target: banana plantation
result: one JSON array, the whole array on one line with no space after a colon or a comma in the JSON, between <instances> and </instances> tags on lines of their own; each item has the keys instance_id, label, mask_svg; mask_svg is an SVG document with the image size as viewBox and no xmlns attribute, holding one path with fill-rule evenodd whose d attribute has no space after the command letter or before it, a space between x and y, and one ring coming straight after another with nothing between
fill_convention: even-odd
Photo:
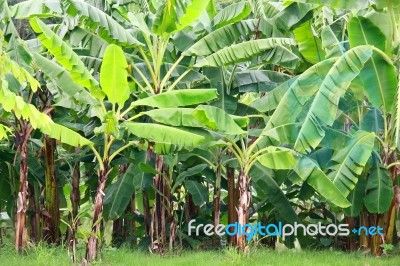
<instances>
[{"instance_id":1,"label":"banana plantation","mask_svg":"<svg viewBox=\"0 0 400 266\"><path fill-rule=\"evenodd\" d=\"M245 0L44 0L12 1L0 0L0 255L6 247L13 246L13 256L23 257L38 245L53 247L68 255L71 263L96 263L106 256L104 249L142 250L149 256L169 256L180 252L230 249L239 254L248 254L258 250L333 250L363 254L371 257L400 256L400 217L400 85L400 0Z\"/></svg>"}]
</instances>

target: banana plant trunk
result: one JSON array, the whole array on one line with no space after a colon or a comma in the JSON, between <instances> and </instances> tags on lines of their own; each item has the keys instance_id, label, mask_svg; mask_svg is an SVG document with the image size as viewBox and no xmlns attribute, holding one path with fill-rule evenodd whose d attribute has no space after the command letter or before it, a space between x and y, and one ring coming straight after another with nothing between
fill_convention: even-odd
<instances>
[{"instance_id":1,"label":"banana plant trunk","mask_svg":"<svg viewBox=\"0 0 400 266\"><path fill-rule=\"evenodd\" d=\"M228 189L228 223L231 224L235 223L237 220L237 213L236 209L237 201L237 190L235 184L235 169L228 166L227 169ZM234 246L236 246L236 237L234 236L229 236L228 239L228 243Z\"/></svg>"},{"instance_id":2,"label":"banana plant trunk","mask_svg":"<svg viewBox=\"0 0 400 266\"><path fill-rule=\"evenodd\" d=\"M20 182L17 203L16 221L15 246L16 251L19 252L23 251L27 247L28 235L26 225L26 218L28 195L28 152L27 148L28 140L29 136L27 128L26 123L22 121L22 128L20 134L16 133L16 138L20 141L19 145L20 153Z\"/></svg>"},{"instance_id":3,"label":"banana plant trunk","mask_svg":"<svg viewBox=\"0 0 400 266\"><path fill-rule=\"evenodd\" d=\"M222 167L219 163L216 170L216 178L214 190L213 202L214 210L213 214L214 222L214 227L213 246L217 245L217 234L216 229L217 227L220 223L220 208L221 188L221 180L222 172L221 174L222 168L221 170Z\"/></svg>"},{"instance_id":4,"label":"banana plant trunk","mask_svg":"<svg viewBox=\"0 0 400 266\"><path fill-rule=\"evenodd\" d=\"M163 155L156 155L155 164L155 170L159 173L154 176L153 180L153 184L156 191L154 207L153 206L152 213L151 218L152 218L150 230L151 242L151 250L155 252L162 253L165 251L167 238L166 224L167 220L166 200L167 194L165 181L163 175Z\"/></svg>"},{"instance_id":5,"label":"banana plant trunk","mask_svg":"<svg viewBox=\"0 0 400 266\"><path fill-rule=\"evenodd\" d=\"M383 251L381 247L381 244L383 244L382 238L383 237L378 234L374 235L376 236L371 236L370 244L371 254L374 256L381 256ZM384 228L384 215L380 214L370 214L370 224Z\"/></svg>"},{"instance_id":6,"label":"banana plant trunk","mask_svg":"<svg viewBox=\"0 0 400 266\"><path fill-rule=\"evenodd\" d=\"M370 247L370 238L368 235L367 236L363 230L360 236L360 248L364 250L368 250ZM360 222L361 226L366 226L364 227L369 228L370 223L369 225L368 212L365 210L363 210L360 215Z\"/></svg>"},{"instance_id":7,"label":"banana plant trunk","mask_svg":"<svg viewBox=\"0 0 400 266\"><path fill-rule=\"evenodd\" d=\"M164 171L165 180L164 189L164 204L166 211L167 225L169 225L169 232L167 232L167 238L169 241L169 251L172 252L175 244L176 236L176 222L174 217L173 208L173 200L171 191L172 183L172 177L168 168L167 167Z\"/></svg>"},{"instance_id":8,"label":"banana plant trunk","mask_svg":"<svg viewBox=\"0 0 400 266\"><path fill-rule=\"evenodd\" d=\"M59 199L57 181L55 169L55 159L56 141L45 135L45 144L44 148L45 152L45 210L49 213L50 217L49 216L47 227L48 228L45 232L44 239L48 242L56 245L60 244L60 222Z\"/></svg>"},{"instance_id":9,"label":"banana plant trunk","mask_svg":"<svg viewBox=\"0 0 400 266\"><path fill-rule=\"evenodd\" d=\"M237 215L239 228L243 228L245 224L249 223L248 222L248 209L251 199L251 195L249 189L249 176L245 174L246 173L242 170L241 169L238 180L239 199L239 203L237 209ZM246 245L246 236L243 234L238 232L236 236L236 245L239 251L241 252L245 251Z\"/></svg>"},{"instance_id":10,"label":"banana plant trunk","mask_svg":"<svg viewBox=\"0 0 400 266\"><path fill-rule=\"evenodd\" d=\"M371 254L374 256L381 256L383 252L383 247L382 249L381 244L393 244L394 240L395 232L396 210L396 194L395 192L392 201L388 211L383 214L370 214L372 218L371 224L382 227L384 232L384 236L381 236L378 234L374 236L371 236ZM386 162L386 165L389 165L397 161L397 153L387 154L386 152L383 152L381 157L384 162ZM397 167L393 167L390 171L391 179L394 184L397 175L398 177L399 172Z\"/></svg>"},{"instance_id":11,"label":"banana plant trunk","mask_svg":"<svg viewBox=\"0 0 400 266\"><path fill-rule=\"evenodd\" d=\"M385 234L385 239L386 243L392 244L395 242L396 232L396 217L398 216L397 209L399 192L397 186L394 186L394 192L392 201L390 207L388 211L385 215L385 226L384 230ZM391 175L391 179L393 184L395 183L396 179L399 174L399 168L397 167L392 167L390 171ZM398 156L397 152L394 152L391 156L391 162L397 162L397 156Z\"/></svg>"},{"instance_id":12,"label":"banana plant trunk","mask_svg":"<svg viewBox=\"0 0 400 266\"><path fill-rule=\"evenodd\" d=\"M357 249L357 243L354 236L350 237L350 236L346 238L346 249L350 251L356 251ZM350 228L354 228L355 226L355 219L352 217L345 217L346 224L348 224Z\"/></svg>"},{"instance_id":13,"label":"banana plant trunk","mask_svg":"<svg viewBox=\"0 0 400 266\"><path fill-rule=\"evenodd\" d=\"M81 197L79 188L80 182L81 173L80 172L80 162L77 162L74 167L73 173L72 186L72 192L70 196L71 203L72 207L72 216L73 218L77 217L79 211L80 203L80 199Z\"/></svg>"},{"instance_id":14,"label":"banana plant trunk","mask_svg":"<svg viewBox=\"0 0 400 266\"><path fill-rule=\"evenodd\" d=\"M35 187L31 184L33 183L28 183L28 193L29 197L28 202L28 210L29 216L28 214L29 231L30 241L34 243L38 243L40 240L40 226L39 211L37 207L36 195L37 191L35 191Z\"/></svg>"},{"instance_id":15,"label":"banana plant trunk","mask_svg":"<svg viewBox=\"0 0 400 266\"><path fill-rule=\"evenodd\" d=\"M147 236L151 235L150 234L151 214L150 209L150 205L149 201L148 192L146 191L142 191L143 209L143 214L146 237Z\"/></svg>"},{"instance_id":16,"label":"banana plant trunk","mask_svg":"<svg viewBox=\"0 0 400 266\"><path fill-rule=\"evenodd\" d=\"M74 166L73 172L72 185L72 191L70 195L70 199L72 207L71 213L69 214L69 218L71 223L71 227L67 233L66 239L68 249L72 247L72 263L76 263L77 258L76 254L77 246L76 235L78 223L75 219L78 215L80 203L80 192L79 188L80 180L80 162L77 162ZM76 151L79 151L79 148L76 148Z\"/></svg>"},{"instance_id":17,"label":"banana plant trunk","mask_svg":"<svg viewBox=\"0 0 400 266\"><path fill-rule=\"evenodd\" d=\"M92 224L92 230L86 246L86 260L89 262L94 261L97 257L97 253L99 245L99 241L101 233L101 222L103 211L104 190L108 176L108 172L107 167L104 169L99 171L98 178L98 186L97 191L95 196L94 207L94 212ZM107 162L103 165L107 166Z\"/></svg>"}]
</instances>

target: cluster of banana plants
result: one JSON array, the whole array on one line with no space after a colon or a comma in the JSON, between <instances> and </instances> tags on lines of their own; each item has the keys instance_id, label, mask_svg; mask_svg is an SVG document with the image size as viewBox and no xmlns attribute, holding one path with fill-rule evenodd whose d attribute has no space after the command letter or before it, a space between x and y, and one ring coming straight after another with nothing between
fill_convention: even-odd
<instances>
[{"instance_id":1,"label":"cluster of banana plants","mask_svg":"<svg viewBox=\"0 0 400 266\"><path fill-rule=\"evenodd\" d=\"M148 248L151 252L163 253L185 247L222 246L220 237L191 236L186 223L194 219L199 223L223 224L272 223L347 223L351 226L382 226L385 236L313 237L298 236L299 244L305 247L333 246L350 250L365 249L378 256L382 253L383 244L394 244L398 238L396 225L397 211L400 206L399 162L400 108L399 82L400 60L400 0L306 1L131 0L84 1L80 0L31 0L18 3L2 0L0 4L0 154L0 212L7 212L14 222L16 251L23 252L32 243L43 241L55 244L65 242L75 262L80 245L85 246L84 260L93 261L99 257L99 251L111 236L113 245L129 244ZM244 234L226 239L241 251L246 251L250 244ZM269 237L255 240L273 248L279 238ZM285 245L294 246L295 238L285 238Z\"/></svg>"}]
</instances>

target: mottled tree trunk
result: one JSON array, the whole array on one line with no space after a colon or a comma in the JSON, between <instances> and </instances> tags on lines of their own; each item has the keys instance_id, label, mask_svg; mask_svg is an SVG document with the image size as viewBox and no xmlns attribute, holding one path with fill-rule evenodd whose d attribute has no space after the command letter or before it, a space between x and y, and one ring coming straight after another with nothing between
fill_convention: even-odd
<instances>
[{"instance_id":1,"label":"mottled tree trunk","mask_svg":"<svg viewBox=\"0 0 400 266\"><path fill-rule=\"evenodd\" d=\"M238 180L239 198L239 203L237 209L237 213L238 222L239 226L243 228L244 225L248 223L248 208L250 203L251 197L249 190L249 177L241 170ZM238 247L239 251L243 252L245 250L246 244L246 236L243 234L238 233L236 236L236 242L237 240L236 246Z\"/></svg>"},{"instance_id":2,"label":"mottled tree trunk","mask_svg":"<svg viewBox=\"0 0 400 266\"><path fill-rule=\"evenodd\" d=\"M163 193L164 197L163 197L165 209L165 213L167 221L167 223L169 226L169 231L167 235L167 239L169 240L169 251L173 251L174 245L175 247L176 233L176 226L175 219L173 213L173 202L171 190L172 184L173 181L168 168L166 168L162 170L164 170L164 174L165 180Z\"/></svg>"},{"instance_id":3,"label":"mottled tree trunk","mask_svg":"<svg viewBox=\"0 0 400 266\"><path fill-rule=\"evenodd\" d=\"M216 230L217 227L220 223L220 209L221 187L222 167L219 163L217 168L216 175L216 179L214 188L213 205L214 208L213 213L214 227L213 246L217 245L217 238L218 236Z\"/></svg>"},{"instance_id":4,"label":"mottled tree trunk","mask_svg":"<svg viewBox=\"0 0 400 266\"><path fill-rule=\"evenodd\" d=\"M380 246L383 242L383 237L378 234L375 235L370 237L370 244L371 254L374 256L381 256L383 251L381 247ZM384 228L384 215L380 214L369 214L369 217L370 225L379 226L383 228Z\"/></svg>"},{"instance_id":5,"label":"mottled tree trunk","mask_svg":"<svg viewBox=\"0 0 400 266\"><path fill-rule=\"evenodd\" d=\"M153 179L153 184L156 191L154 207L153 208L151 218L152 218L150 230L151 242L151 250L161 253L165 252L166 242L166 218L165 199L163 194L165 189L163 174L163 157L160 155L156 155L155 169L160 173L156 174Z\"/></svg>"},{"instance_id":6,"label":"mottled tree trunk","mask_svg":"<svg viewBox=\"0 0 400 266\"><path fill-rule=\"evenodd\" d=\"M60 244L60 222L59 199L57 180L55 170L55 161L56 141L45 135L45 146L44 144L45 157L45 208L49 215L48 224L46 225L48 229L45 232L44 238L47 242L55 244Z\"/></svg>"},{"instance_id":7,"label":"mottled tree trunk","mask_svg":"<svg viewBox=\"0 0 400 266\"><path fill-rule=\"evenodd\" d=\"M35 243L39 242L40 240L39 229L40 223L39 214L39 210L37 210L36 205L35 194L35 190L34 186L30 183L28 185L28 193L29 197L28 204L29 215L28 216L29 230L30 240Z\"/></svg>"},{"instance_id":8,"label":"mottled tree trunk","mask_svg":"<svg viewBox=\"0 0 400 266\"><path fill-rule=\"evenodd\" d=\"M74 165L72 181L71 183L72 189L70 196L71 205L72 209L70 215L69 213L69 218L71 226L67 231L66 240L68 249L72 247L72 262L75 263L77 259L76 254L76 236L78 221L74 219L77 217L79 211L80 203L80 192L79 188L80 180L80 162L78 162ZM76 148L76 152L79 152L79 148Z\"/></svg>"},{"instance_id":9,"label":"mottled tree trunk","mask_svg":"<svg viewBox=\"0 0 400 266\"><path fill-rule=\"evenodd\" d=\"M98 186L97 191L95 196L94 207L94 214L92 224L92 230L91 235L88 240L86 248L86 260L89 262L94 261L97 257L97 253L99 245L99 241L101 230L103 208L104 192L107 179L108 175L107 168L103 169L105 170L100 170L98 176ZM105 162L104 165L108 165Z\"/></svg>"},{"instance_id":10,"label":"mottled tree trunk","mask_svg":"<svg viewBox=\"0 0 400 266\"><path fill-rule=\"evenodd\" d=\"M81 173L80 172L80 162L77 162L74 167L72 183L72 194L71 192L70 197L72 208L72 216L73 218L77 217L79 211L80 205L80 201L81 197L79 188L80 184Z\"/></svg>"},{"instance_id":11,"label":"mottled tree trunk","mask_svg":"<svg viewBox=\"0 0 400 266\"><path fill-rule=\"evenodd\" d=\"M26 217L28 194L28 153L27 146L28 138L27 134L26 127L23 127L22 129L23 133L16 137L21 141L20 148L20 183L17 202L16 223L15 244L15 248L18 253L27 247L27 243L28 237L26 225Z\"/></svg>"},{"instance_id":12,"label":"mottled tree trunk","mask_svg":"<svg viewBox=\"0 0 400 266\"><path fill-rule=\"evenodd\" d=\"M150 209L150 205L147 191L142 191L142 196L144 213L143 214L144 218L145 232L148 237L150 234L151 215Z\"/></svg>"},{"instance_id":13,"label":"mottled tree trunk","mask_svg":"<svg viewBox=\"0 0 400 266\"><path fill-rule=\"evenodd\" d=\"M370 248L370 237L366 235L364 231L362 231L360 237L360 247L365 250L366 250ZM364 210L363 210L360 215L360 222L361 226L366 226L364 227L369 228L369 224L368 213Z\"/></svg>"},{"instance_id":14,"label":"mottled tree trunk","mask_svg":"<svg viewBox=\"0 0 400 266\"><path fill-rule=\"evenodd\" d=\"M385 242L391 244L395 243L396 231L396 216L397 218L396 202L398 195L398 191L395 186L394 189L394 193L392 201L389 209L385 214L384 233L385 231ZM397 177L399 173L399 171L398 167L392 167L390 170L392 184L394 184ZM389 163L392 163L397 162L397 152L394 152L391 156Z\"/></svg>"},{"instance_id":15,"label":"mottled tree trunk","mask_svg":"<svg viewBox=\"0 0 400 266\"><path fill-rule=\"evenodd\" d=\"M29 231L30 235L30 240L35 243L37 243L41 241L42 237L41 230L42 226L40 222L40 208L39 197L40 193L39 184L35 182L32 183L34 184L29 183L28 186L28 190L29 198L28 202L29 216L29 220L28 218L30 229Z\"/></svg>"},{"instance_id":16,"label":"mottled tree trunk","mask_svg":"<svg viewBox=\"0 0 400 266\"><path fill-rule=\"evenodd\" d=\"M234 168L228 167L227 168L228 189L228 223L231 224L235 223L237 220L237 213L236 209L237 201L237 192L235 184L235 172ZM229 236L228 239L229 244L236 246L236 237L234 236Z\"/></svg>"},{"instance_id":17,"label":"mottled tree trunk","mask_svg":"<svg viewBox=\"0 0 400 266\"><path fill-rule=\"evenodd\" d=\"M346 239L346 249L351 251L355 251L357 250L357 246L356 237L354 236L348 236ZM355 219L351 217L345 217L345 220L346 222L349 226L349 228L354 228L355 226Z\"/></svg>"},{"instance_id":18,"label":"mottled tree trunk","mask_svg":"<svg viewBox=\"0 0 400 266\"><path fill-rule=\"evenodd\" d=\"M370 214L370 225L379 226L383 228L384 236L381 236L378 234L374 236L371 236L371 254L374 256L381 256L383 252L383 247L382 249L381 244L393 244L395 233L396 209L396 195L395 193L388 211L383 214ZM381 155L382 161L387 165L397 162L397 152L390 153L384 152ZM399 173L398 167L391 167L390 171L392 183L394 182Z\"/></svg>"},{"instance_id":19,"label":"mottled tree trunk","mask_svg":"<svg viewBox=\"0 0 400 266\"><path fill-rule=\"evenodd\" d=\"M396 232L396 216L397 218L396 209L396 204L394 198L388 211L385 215L385 230L384 228L385 236L385 242L391 244L393 244L395 242Z\"/></svg>"},{"instance_id":20,"label":"mottled tree trunk","mask_svg":"<svg viewBox=\"0 0 400 266\"><path fill-rule=\"evenodd\" d=\"M155 169L160 173L155 175L153 180L156 191L155 200L151 218L152 218L150 232L152 244L151 245L151 250L160 253L164 253L168 247L172 251L175 241L175 236L176 232L175 221L173 215L173 208L171 191L172 177L170 176L168 167L164 167L162 155L156 155ZM167 228L168 224L170 228Z\"/></svg>"}]
</instances>

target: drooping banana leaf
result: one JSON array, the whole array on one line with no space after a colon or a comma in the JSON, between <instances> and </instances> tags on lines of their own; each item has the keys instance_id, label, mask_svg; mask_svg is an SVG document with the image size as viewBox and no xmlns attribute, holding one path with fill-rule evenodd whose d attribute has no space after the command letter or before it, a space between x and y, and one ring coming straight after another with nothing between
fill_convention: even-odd
<instances>
[{"instance_id":1,"label":"drooping banana leaf","mask_svg":"<svg viewBox=\"0 0 400 266\"><path fill-rule=\"evenodd\" d=\"M194 105L207 102L217 98L217 89L194 89L192 90L178 90L159 94L142 99L135 101L130 105L137 106L147 106L159 108L170 108L177 107Z\"/></svg>"},{"instance_id":2,"label":"drooping banana leaf","mask_svg":"<svg viewBox=\"0 0 400 266\"><path fill-rule=\"evenodd\" d=\"M334 184L339 188L342 193L346 196L353 190L358 180L357 175L361 174L371 154L374 144L375 138L375 134L363 131L358 131L351 139L347 145L341 148L336 150L332 158L334 165L330 167L333 171L328 175Z\"/></svg>"},{"instance_id":3,"label":"drooping banana leaf","mask_svg":"<svg viewBox=\"0 0 400 266\"><path fill-rule=\"evenodd\" d=\"M251 19L243 20L233 24L227 25L209 33L209 34L202 38L194 44L187 50L183 54L188 56L191 55L206 56L233 44L239 40L239 39L244 38L254 33L254 31L257 25L257 20Z\"/></svg>"},{"instance_id":4,"label":"drooping banana leaf","mask_svg":"<svg viewBox=\"0 0 400 266\"><path fill-rule=\"evenodd\" d=\"M388 211L392 202L394 192L393 187L393 182L390 176L390 173L383 165L382 166L376 158L373 163L369 177L367 179L366 190L366 194L363 199L365 206L370 213L378 213L382 214Z\"/></svg>"},{"instance_id":5,"label":"drooping banana leaf","mask_svg":"<svg viewBox=\"0 0 400 266\"><path fill-rule=\"evenodd\" d=\"M129 132L141 138L147 139L154 142L158 143L174 145L181 146L185 146L194 147L199 146L205 141L205 137L201 135L193 133L184 129L180 128L171 127L163 125L147 123L138 123L128 122L124 123L125 127L129 130Z\"/></svg>"},{"instance_id":6,"label":"drooping banana leaf","mask_svg":"<svg viewBox=\"0 0 400 266\"><path fill-rule=\"evenodd\" d=\"M101 10L90 4L80 0L63 0L64 7L66 11L70 16L78 18L80 24L84 25L84 28L88 28L97 33L99 37L105 40L109 43L116 43L123 46L130 47L134 47L143 45L137 39L122 26L112 17L105 13Z\"/></svg>"},{"instance_id":7,"label":"drooping banana leaf","mask_svg":"<svg viewBox=\"0 0 400 266\"><path fill-rule=\"evenodd\" d=\"M301 179L305 181L326 199L331 202L338 207L345 208L350 206L350 203L342 193L336 186L325 174L314 161L306 156L302 156L298 159L298 163L294 169L294 170Z\"/></svg>"},{"instance_id":8,"label":"drooping banana leaf","mask_svg":"<svg viewBox=\"0 0 400 266\"><path fill-rule=\"evenodd\" d=\"M193 22L197 20L201 14L206 8L208 5L209 0L166 0L162 5L157 11L154 23L153 24L152 31L157 34L160 35L168 34L180 31L188 26Z\"/></svg>"},{"instance_id":9,"label":"drooping banana leaf","mask_svg":"<svg viewBox=\"0 0 400 266\"><path fill-rule=\"evenodd\" d=\"M229 5L220 11L215 17L213 21L213 24L216 29L220 28L226 25L241 21L243 20L251 14L251 10L250 6L248 2L242 1L243 2L236 3Z\"/></svg>"},{"instance_id":10,"label":"drooping banana leaf","mask_svg":"<svg viewBox=\"0 0 400 266\"><path fill-rule=\"evenodd\" d=\"M290 51L288 47L295 45L295 43L292 39L286 38L270 38L268 39L263 39L247 41L224 48L206 57L194 65L195 67L214 66L214 67L221 66L225 66L235 64L242 62L248 61L255 57L262 55L265 59L265 63L275 64L293 69L297 64L298 57L294 53Z\"/></svg>"},{"instance_id":11,"label":"drooping banana leaf","mask_svg":"<svg viewBox=\"0 0 400 266\"><path fill-rule=\"evenodd\" d=\"M69 71L71 77L75 82L84 87L88 89L93 96L101 101L104 97L104 95L100 88L99 83L95 80L79 58L77 54L73 51L71 47L67 44L59 37L44 23L40 20L36 18L30 19L30 23L34 31L39 34L38 37L43 46L47 48L48 50L63 67Z\"/></svg>"},{"instance_id":12,"label":"drooping banana leaf","mask_svg":"<svg viewBox=\"0 0 400 266\"><path fill-rule=\"evenodd\" d=\"M393 106L397 89L397 80L396 69L389 57L387 57L384 53L387 41L385 36L378 27L374 25L372 21L364 17L353 17L349 22L349 40L351 47L356 47L362 45L371 45L382 51L381 53L375 53L367 63L366 63L359 76L363 84L369 100L376 108L383 108L384 112L389 113L393 110Z\"/></svg>"}]
</instances>

